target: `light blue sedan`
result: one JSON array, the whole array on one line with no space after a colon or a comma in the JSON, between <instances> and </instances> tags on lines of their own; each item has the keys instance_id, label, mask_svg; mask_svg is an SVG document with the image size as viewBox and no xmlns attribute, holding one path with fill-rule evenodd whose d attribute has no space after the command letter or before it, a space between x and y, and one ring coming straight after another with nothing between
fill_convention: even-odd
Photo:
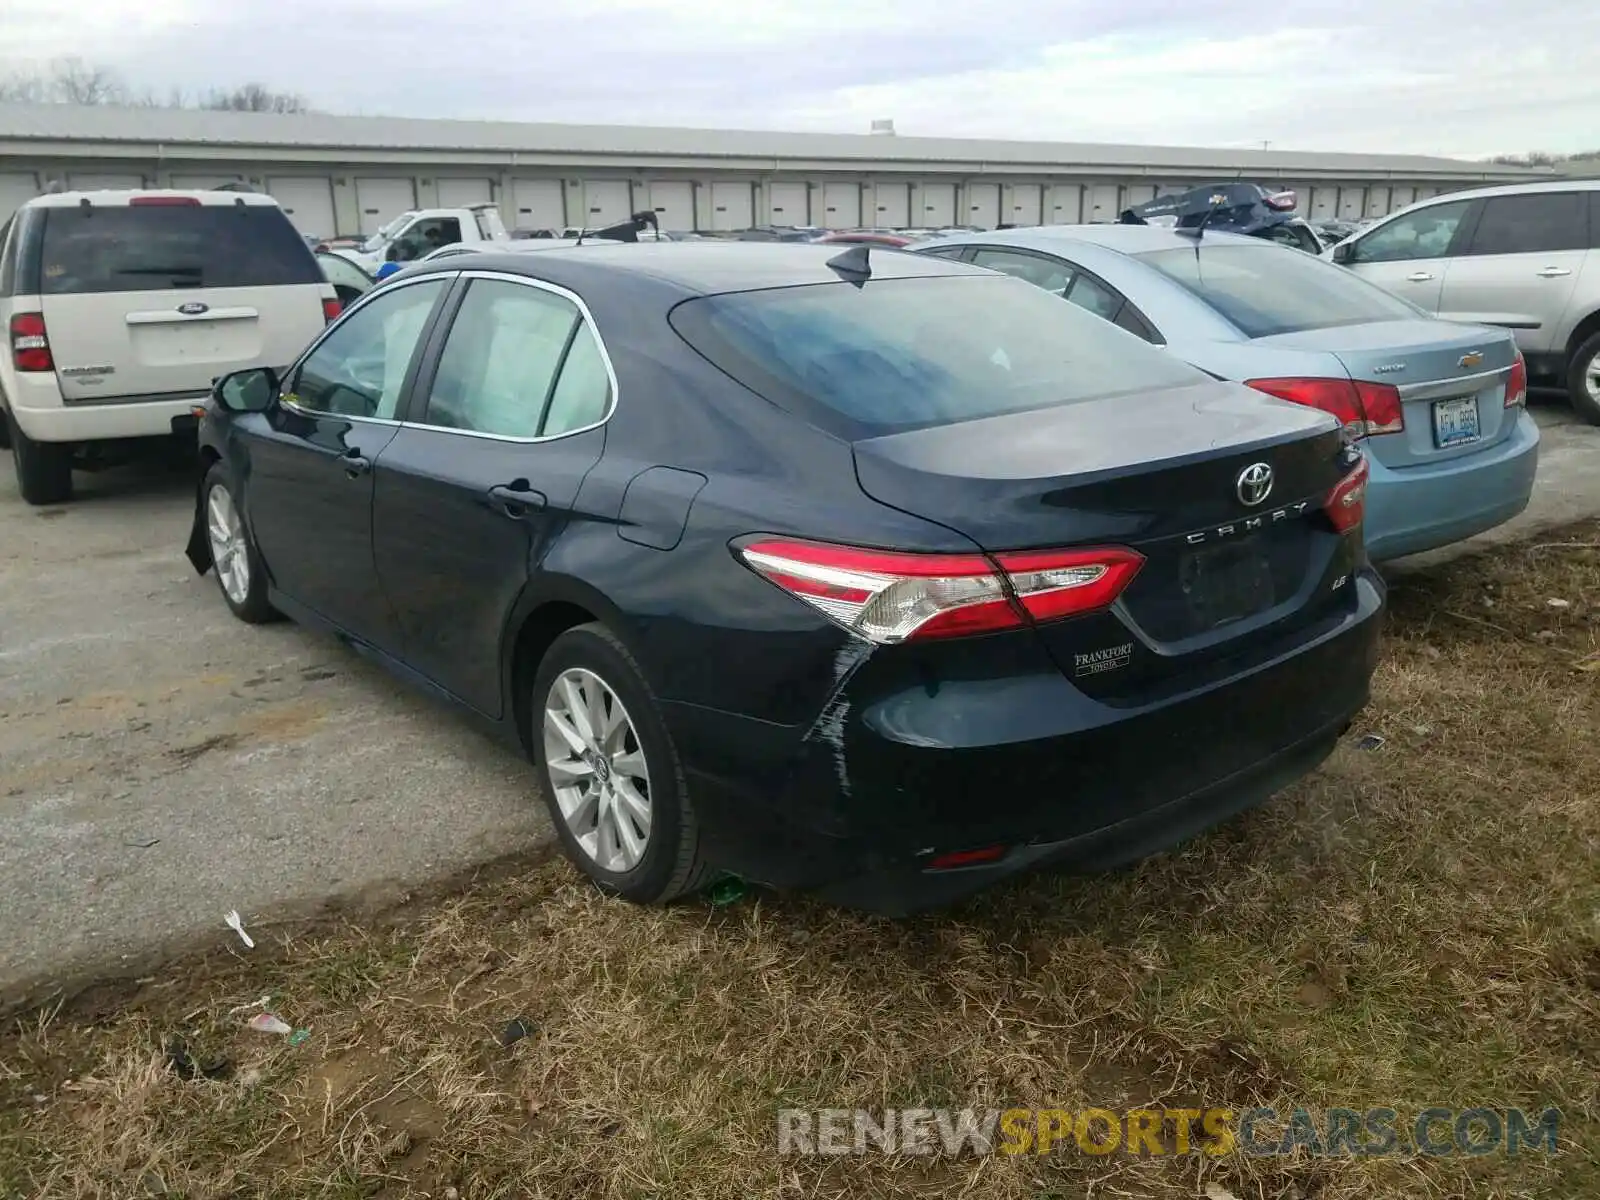
<instances>
[{"instance_id":1,"label":"light blue sedan","mask_svg":"<svg viewBox=\"0 0 1600 1200\"><path fill-rule=\"evenodd\" d=\"M1194 236L1163 228L1128 224L1026 228L968 234L915 245L909 251L962 259L1016 276L1063 296L1220 378L1241 381L1272 395L1332 412L1366 451L1371 472L1366 509L1366 541L1373 560L1387 560L1445 545L1501 524L1524 510L1533 488L1539 444L1538 427L1526 411L1526 368L1511 332L1442 321L1327 261L1254 238L1216 232Z\"/></svg>"}]
</instances>

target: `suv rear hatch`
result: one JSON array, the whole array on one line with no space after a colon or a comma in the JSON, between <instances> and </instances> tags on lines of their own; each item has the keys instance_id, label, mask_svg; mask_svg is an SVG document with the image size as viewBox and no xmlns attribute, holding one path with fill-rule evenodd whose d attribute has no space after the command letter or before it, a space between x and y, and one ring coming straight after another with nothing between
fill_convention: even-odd
<instances>
[{"instance_id":1,"label":"suv rear hatch","mask_svg":"<svg viewBox=\"0 0 1600 1200\"><path fill-rule=\"evenodd\" d=\"M1213 379L1131 335L1026 283L992 277L891 279L714 296L680 305L671 318L684 338L739 381L852 443L859 485L874 500L961 532L989 554L1106 546L1133 548L1144 561L1110 610L1035 626L1059 668L1085 689L1100 696L1161 680L1190 687L1224 664L1271 653L1276 637L1258 632L1296 628L1346 600L1334 583L1354 568L1359 545L1340 535L1322 507L1356 462L1330 416Z\"/></svg>"},{"instance_id":2,"label":"suv rear hatch","mask_svg":"<svg viewBox=\"0 0 1600 1200\"><path fill-rule=\"evenodd\" d=\"M307 245L277 205L231 193L193 197L181 194L123 195L112 193L70 206L45 206L37 289L64 402L73 403L205 394L215 377L245 366L289 364L327 322L324 300L334 297Z\"/></svg>"}]
</instances>

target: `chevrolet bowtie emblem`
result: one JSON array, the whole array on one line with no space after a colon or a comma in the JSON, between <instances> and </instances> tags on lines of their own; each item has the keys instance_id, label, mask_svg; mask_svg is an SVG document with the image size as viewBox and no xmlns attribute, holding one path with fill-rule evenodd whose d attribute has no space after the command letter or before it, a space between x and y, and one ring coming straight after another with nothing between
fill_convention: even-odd
<instances>
[{"instance_id":1,"label":"chevrolet bowtie emblem","mask_svg":"<svg viewBox=\"0 0 1600 1200\"><path fill-rule=\"evenodd\" d=\"M1474 350L1463 355L1458 361L1458 366L1462 368L1470 368L1475 367L1481 364L1484 357L1481 352Z\"/></svg>"}]
</instances>

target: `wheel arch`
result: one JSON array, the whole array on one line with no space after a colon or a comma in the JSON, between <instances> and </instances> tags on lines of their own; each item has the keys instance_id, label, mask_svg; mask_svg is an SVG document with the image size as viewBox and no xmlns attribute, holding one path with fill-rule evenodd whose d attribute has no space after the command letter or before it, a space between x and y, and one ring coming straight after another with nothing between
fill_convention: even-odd
<instances>
[{"instance_id":1,"label":"wheel arch","mask_svg":"<svg viewBox=\"0 0 1600 1200\"><path fill-rule=\"evenodd\" d=\"M508 697L504 710L514 723L514 735L530 759L536 761L536 747L531 728L531 690L535 674L551 644L566 630L594 622L602 623L625 644L630 644L629 622L609 599L590 585L568 576L541 579L538 588L525 590L506 626L504 666L504 686Z\"/></svg>"}]
</instances>

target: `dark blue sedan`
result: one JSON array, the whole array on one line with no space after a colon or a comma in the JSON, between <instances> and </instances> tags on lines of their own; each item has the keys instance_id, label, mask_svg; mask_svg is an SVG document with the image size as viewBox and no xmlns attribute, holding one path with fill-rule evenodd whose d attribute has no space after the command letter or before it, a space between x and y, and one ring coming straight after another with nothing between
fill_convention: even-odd
<instances>
[{"instance_id":1,"label":"dark blue sedan","mask_svg":"<svg viewBox=\"0 0 1600 1200\"><path fill-rule=\"evenodd\" d=\"M1171 844L1263 798L1320 762L1368 696L1384 594L1361 545L1366 465L1330 415L1216 379L1029 284L964 264L880 248L693 242L469 255L414 266L354 304L284 374L257 368L219 380L200 429L204 467L188 556L245 622L285 615L326 630L467 712L531 756L564 849L601 887L643 903L685 895L721 870L893 913L947 901L1041 862L1113 865Z\"/></svg>"}]
</instances>

